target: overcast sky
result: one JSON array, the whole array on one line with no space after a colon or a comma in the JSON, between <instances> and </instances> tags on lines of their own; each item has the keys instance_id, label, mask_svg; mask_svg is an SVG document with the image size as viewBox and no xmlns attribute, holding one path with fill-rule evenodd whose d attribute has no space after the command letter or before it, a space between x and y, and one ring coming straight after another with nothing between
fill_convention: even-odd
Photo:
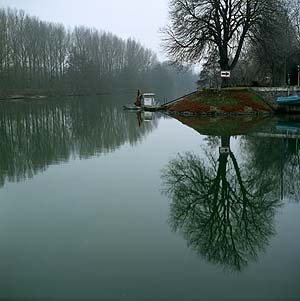
<instances>
[{"instance_id":1,"label":"overcast sky","mask_svg":"<svg viewBox=\"0 0 300 301\"><path fill-rule=\"evenodd\" d=\"M22 9L30 15L38 16L41 20L50 21L61 23L67 26L83 25L112 32L122 38L132 37L139 41L145 46L155 51L161 60L166 59L162 52L160 47L161 41L161 35L158 30L167 24L168 6L169 0L0 0L0 7L8 7Z\"/></svg>"}]
</instances>

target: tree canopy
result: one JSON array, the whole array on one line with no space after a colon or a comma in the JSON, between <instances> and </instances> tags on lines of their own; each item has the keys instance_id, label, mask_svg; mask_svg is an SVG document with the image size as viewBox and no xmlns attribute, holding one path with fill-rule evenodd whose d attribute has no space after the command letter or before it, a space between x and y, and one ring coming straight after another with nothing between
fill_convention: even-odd
<instances>
[{"instance_id":1,"label":"tree canopy","mask_svg":"<svg viewBox=\"0 0 300 301\"><path fill-rule=\"evenodd\" d=\"M297 67L300 61L300 36L299 31L300 17L300 0L170 0L170 22L165 31L164 41L165 49L172 60L192 63L201 61L203 68L199 83L202 86L215 86L220 85L220 70L234 70L230 83L234 85L251 85L257 83L264 85L274 85L297 84Z\"/></svg>"},{"instance_id":2,"label":"tree canopy","mask_svg":"<svg viewBox=\"0 0 300 301\"><path fill-rule=\"evenodd\" d=\"M206 51L217 48L219 55L219 62L221 69L226 70L233 69L237 63L244 43L246 38L263 17L270 9L270 0L177 0L172 0L170 4L170 12L171 24L166 30L166 50L173 58L185 61L197 61L204 55Z\"/></svg>"}]
</instances>

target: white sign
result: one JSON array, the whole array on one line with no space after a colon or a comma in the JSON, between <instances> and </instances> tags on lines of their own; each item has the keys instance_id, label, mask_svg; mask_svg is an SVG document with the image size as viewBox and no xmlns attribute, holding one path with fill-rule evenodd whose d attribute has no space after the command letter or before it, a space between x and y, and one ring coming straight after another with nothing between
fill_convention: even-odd
<instances>
[{"instance_id":1,"label":"white sign","mask_svg":"<svg viewBox=\"0 0 300 301\"><path fill-rule=\"evenodd\" d=\"M228 70L229 71L223 70L221 72L221 78L230 78L231 74L232 73Z\"/></svg>"},{"instance_id":2,"label":"white sign","mask_svg":"<svg viewBox=\"0 0 300 301\"><path fill-rule=\"evenodd\" d=\"M230 148L228 147L219 147L219 153L222 154L229 154L230 152Z\"/></svg>"}]
</instances>

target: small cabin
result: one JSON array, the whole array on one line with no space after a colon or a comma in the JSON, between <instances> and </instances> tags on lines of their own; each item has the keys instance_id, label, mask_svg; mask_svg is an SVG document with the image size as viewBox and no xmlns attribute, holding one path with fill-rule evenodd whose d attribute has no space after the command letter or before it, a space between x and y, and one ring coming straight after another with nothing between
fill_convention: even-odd
<instances>
[{"instance_id":1,"label":"small cabin","mask_svg":"<svg viewBox=\"0 0 300 301\"><path fill-rule=\"evenodd\" d=\"M144 93L143 96L143 103L142 101L143 106L151 106L155 105L155 94L153 93Z\"/></svg>"}]
</instances>

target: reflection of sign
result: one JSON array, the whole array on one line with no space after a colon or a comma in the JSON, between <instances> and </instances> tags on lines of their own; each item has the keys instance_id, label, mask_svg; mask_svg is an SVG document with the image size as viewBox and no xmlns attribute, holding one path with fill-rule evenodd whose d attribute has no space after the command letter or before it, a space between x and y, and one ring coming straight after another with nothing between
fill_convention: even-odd
<instances>
[{"instance_id":1,"label":"reflection of sign","mask_svg":"<svg viewBox=\"0 0 300 301\"><path fill-rule=\"evenodd\" d=\"M225 154L223 153L228 154L230 152L230 148L228 147L219 147L219 151L221 155L222 153Z\"/></svg>"},{"instance_id":2,"label":"reflection of sign","mask_svg":"<svg viewBox=\"0 0 300 301\"><path fill-rule=\"evenodd\" d=\"M223 70L222 72L221 70L221 78L230 78L231 73L232 72Z\"/></svg>"}]
</instances>

